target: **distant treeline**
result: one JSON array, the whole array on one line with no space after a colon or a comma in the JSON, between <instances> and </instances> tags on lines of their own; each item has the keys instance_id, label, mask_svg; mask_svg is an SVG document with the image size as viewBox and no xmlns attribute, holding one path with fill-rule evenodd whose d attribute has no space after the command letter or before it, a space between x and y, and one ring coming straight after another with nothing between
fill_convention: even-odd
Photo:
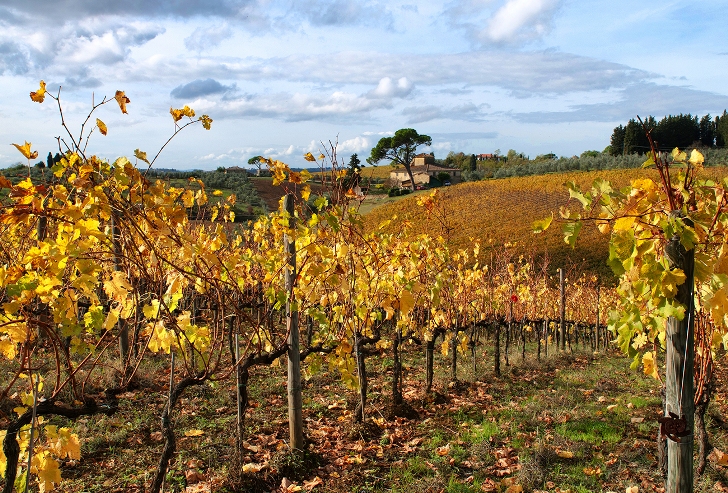
<instances>
[{"instance_id":1,"label":"distant treeline","mask_svg":"<svg viewBox=\"0 0 728 493\"><path fill-rule=\"evenodd\" d=\"M493 174L493 178L499 178L523 176L572 171L585 171L615 169L632 168L640 167L645 162L645 157L635 153L626 155L611 156L607 151L593 155L584 153L579 157L566 158L562 157L557 159L528 161L517 165L506 165L501 167ZM705 157L705 166L716 166L728 164L728 149L710 148L703 148L702 151ZM464 171L463 175L466 180L476 180L484 178Z\"/></svg>"},{"instance_id":2,"label":"distant treeline","mask_svg":"<svg viewBox=\"0 0 728 493\"><path fill-rule=\"evenodd\" d=\"M676 147L682 149L694 146L699 146L708 148L717 147L725 147L728 140L728 113L724 110L723 114L714 118L709 114L700 117L689 114L669 115L658 121L652 116L645 118L642 125L635 119L630 119L625 126L620 125L614 129L610 140L609 153L615 156L635 153L642 154L649 151L650 147L645 130L649 130L659 150L670 151Z\"/></svg>"}]
</instances>

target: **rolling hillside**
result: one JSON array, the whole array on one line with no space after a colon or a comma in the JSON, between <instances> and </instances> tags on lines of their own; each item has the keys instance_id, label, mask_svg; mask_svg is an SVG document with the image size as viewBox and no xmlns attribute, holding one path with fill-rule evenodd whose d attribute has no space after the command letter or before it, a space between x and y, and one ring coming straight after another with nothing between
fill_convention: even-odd
<instances>
[{"instance_id":1,"label":"rolling hillside","mask_svg":"<svg viewBox=\"0 0 728 493\"><path fill-rule=\"evenodd\" d=\"M596 177L601 177L620 187L627 185L631 180L645 175L657 180L656 170L628 169L588 172L581 172L470 182L440 189L445 216L445 227L450 230L449 239L452 246L465 247L477 239L483 247L483 261L490 260L489 246L498 248L507 243L516 243L516 251L520 254L542 257L548 255L551 272L562 266L577 265L579 269L597 274L604 281L614 280L613 275L605 263L608 256L608 237L599 233L594 225L585 223L574 250L564 243L560 226L555 224L543 235L532 234L533 221L547 217L553 212L558 218L558 209L565 204L569 197L568 190L562 185L569 179L586 188ZM387 229L400 229L402 220L411 223L411 235L425 233L446 235L447 231L437 221L429 219L422 207L417 205L417 197L409 196L396 202L377 207L364 216L370 229L395 216L399 219L391 222ZM728 167L715 167L705 170L710 176L721 177L728 176Z\"/></svg>"}]
</instances>

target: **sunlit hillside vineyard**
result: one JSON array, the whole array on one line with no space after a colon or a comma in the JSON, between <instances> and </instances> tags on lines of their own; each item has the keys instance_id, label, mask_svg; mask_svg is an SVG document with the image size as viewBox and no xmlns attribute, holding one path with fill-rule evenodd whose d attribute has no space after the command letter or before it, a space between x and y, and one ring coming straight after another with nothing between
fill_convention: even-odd
<instances>
[{"instance_id":1,"label":"sunlit hillside vineyard","mask_svg":"<svg viewBox=\"0 0 728 493\"><path fill-rule=\"evenodd\" d=\"M91 132L107 133L108 128L93 112L108 103L126 113L129 98L121 91L95 105L79 135L68 132L68 148L39 175L29 169L38 153L29 142L14 145L29 163L27 177L0 178L3 194L0 218L0 395L3 491L140 491L162 492L429 491L444 492L574 490L593 491L656 487L662 474L653 464L653 421L661 406L657 381L662 323L685 309L673 301L686 275L656 260L658 234L621 244L614 258L626 273L618 289L595 274L605 258L606 242L587 226L574 251L567 250L559 230L535 237L532 222L557 212L568 196L561 184L573 180L571 194L585 209L584 217L569 213L567 227L597 211L601 226L634 240L662 204L653 171L610 171L598 175L633 188L624 195L599 181L599 196L585 192L595 175L584 173L460 184L406 199L363 217L356 212L360 200L331 150L304 158L330 170L330 182L312 188L313 174L264 157L274 185L291 189L280 209L245 223L236 222L236 195L217 188L233 183L254 202L250 182L225 176L154 177L145 171L157 159L137 148L134 162L123 157L110 162L85 151ZM694 219L714 224L697 234L676 220L666 225L699 247L698 371L699 395L709 403L712 390L724 400L725 388L711 385L713 354L724 350L723 263L715 260L713 232L725 227L722 186L706 184L698 198L710 208ZM191 126L211 127L212 119L186 107L170 110L175 135ZM703 155L674 152L674 162L698 167ZM58 100L41 84L32 101ZM725 449L727 435L714 425L714 443ZM711 486L721 471L712 468L703 481ZM706 173L720 177L726 170L712 167ZM620 311L626 299L635 309Z\"/></svg>"},{"instance_id":2,"label":"sunlit hillside vineyard","mask_svg":"<svg viewBox=\"0 0 728 493\"><path fill-rule=\"evenodd\" d=\"M628 185L630 181L642 177L658 178L655 169L627 169L584 172L573 172L469 182L438 189L439 203L437 214L428 214L417 206L418 197L407 197L396 202L373 210L364 216L368 228L377 228L382 222L392 219L384 228L387 232L398 230L403 222L409 225L409 234L413 235L425 233L442 235L452 247L465 248L477 241L482 245L480 260L488 263L492 245L497 251L507 244L513 245L516 252L530 257L547 258L552 273L562 266L574 266L585 272L596 274L606 283L614 282L613 274L606 264L609 237L599 233L593 224L586 224L574 249L564 242L563 235L556 227L542 235L533 234L533 222L552 215L558 216L559 209L568 203L569 195L564 183L571 181L585 188L599 177L612 182L618 187ZM718 166L704 169L703 176L719 180L728 175L728 167Z\"/></svg>"}]
</instances>

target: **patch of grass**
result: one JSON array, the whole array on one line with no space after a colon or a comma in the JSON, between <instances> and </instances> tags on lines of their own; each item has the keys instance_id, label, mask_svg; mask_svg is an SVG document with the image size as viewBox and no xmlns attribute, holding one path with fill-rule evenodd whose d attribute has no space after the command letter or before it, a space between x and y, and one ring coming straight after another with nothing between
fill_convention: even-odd
<instances>
[{"instance_id":1,"label":"patch of grass","mask_svg":"<svg viewBox=\"0 0 728 493\"><path fill-rule=\"evenodd\" d=\"M585 442L593 444L608 443L613 444L619 442L622 437L622 432L616 428L605 422L594 419L579 419L581 420L570 421L556 427L556 432L563 437L576 442Z\"/></svg>"},{"instance_id":2,"label":"patch of grass","mask_svg":"<svg viewBox=\"0 0 728 493\"><path fill-rule=\"evenodd\" d=\"M657 406L661 405L661 399L656 397L652 397L648 398L641 396L633 396L628 399L628 402L632 404L635 409L641 409L652 406Z\"/></svg>"},{"instance_id":3,"label":"patch of grass","mask_svg":"<svg viewBox=\"0 0 728 493\"><path fill-rule=\"evenodd\" d=\"M499 433L499 428L495 423L485 420L481 424L475 425L469 428L468 432L461 437L463 441L472 444L476 444L489 441L491 438Z\"/></svg>"}]
</instances>

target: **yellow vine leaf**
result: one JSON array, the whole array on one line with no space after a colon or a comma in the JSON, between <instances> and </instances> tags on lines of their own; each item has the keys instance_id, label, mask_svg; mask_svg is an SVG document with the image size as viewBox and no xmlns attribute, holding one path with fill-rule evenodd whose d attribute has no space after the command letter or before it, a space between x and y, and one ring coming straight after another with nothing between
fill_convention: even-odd
<instances>
[{"instance_id":1,"label":"yellow vine leaf","mask_svg":"<svg viewBox=\"0 0 728 493\"><path fill-rule=\"evenodd\" d=\"M316 160L316 158L311 154L313 153L309 152L304 155L304 159L307 161L311 162L315 162Z\"/></svg>"},{"instance_id":2,"label":"yellow vine leaf","mask_svg":"<svg viewBox=\"0 0 728 493\"><path fill-rule=\"evenodd\" d=\"M96 122L97 126L101 134L105 136L107 135L107 127L105 123L99 119L97 117Z\"/></svg>"},{"instance_id":3,"label":"yellow vine leaf","mask_svg":"<svg viewBox=\"0 0 728 493\"><path fill-rule=\"evenodd\" d=\"M123 114L127 114L127 112L126 105L130 103L130 99L126 96L124 91L117 90L115 94L115 98Z\"/></svg>"},{"instance_id":4,"label":"yellow vine leaf","mask_svg":"<svg viewBox=\"0 0 728 493\"><path fill-rule=\"evenodd\" d=\"M42 103L44 101L46 90L46 86L45 82L41 79L39 90L30 92L30 96L31 100L38 103Z\"/></svg>"},{"instance_id":5,"label":"yellow vine leaf","mask_svg":"<svg viewBox=\"0 0 728 493\"><path fill-rule=\"evenodd\" d=\"M17 345L5 335L0 338L0 352L6 359L11 360L15 358L17 354L16 349ZM2 459L0 456L0 462Z\"/></svg>"},{"instance_id":6,"label":"yellow vine leaf","mask_svg":"<svg viewBox=\"0 0 728 493\"><path fill-rule=\"evenodd\" d=\"M406 289L401 291L400 298L400 311L402 315L407 315L411 311L415 304L414 298L410 292Z\"/></svg>"},{"instance_id":7,"label":"yellow vine leaf","mask_svg":"<svg viewBox=\"0 0 728 493\"><path fill-rule=\"evenodd\" d=\"M77 434L73 433L71 429L66 427L58 428L53 425L46 425L44 429L46 436L46 440L49 448L58 458L80 459L80 442Z\"/></svg>"},{"instance_id":8,"label":"yellow vine leaf","mask_svg":"<svg viewBox=\"0 0 728 493\"><path fill-rule=\"evenodd\" d=\"M674 161L679 163L683 163L687 160L687 155L684 151L680 151L679 148L675 147L671 153L672 156Z\"/></svg>"},{"instance_id":9,"label":"yellow vine leaf","mask_svg":"<svg viewBox=\"0 0 728 493\"><path fill-rule=\"evenodd\" d=\"M295 184L301 184L302 182L301 176L299 172L290 171L289 176L289 182Z\"/></svg>"},{"instance_id":10,"label":"yellow vine leaf","mask_svg":"<svg viewBox=\"0 0 728 493\"><path fill-rule=\"evenodd\" d=\"M31 151L31 143L25 141L24 145L12 144L14 146L28 159L36 159L38 156L38 151Z\"/></svg>"},{"instance_id":11,"label":"yellow vine leaf","mask_svg":"<svg viewBox=\"0 0 728 493\"><path fill-rule=\"evenodd\" d=\"M153 332L148 344L149 350L155 353L162 351L168 354L170 353L172 346L176 344L176 338L174 332L166 329L162 323L156 323L153 328Z\"/></svg>"},{"instance_id":12,"label":"yellow vine leaf","mask_svg":"<svg viewBox=\"0 0 728 493\"><path fill-rule=\"evenodd\" d=\"M113 271L111 279L103 282L104 290L108 297L118 302L121 302L126 299L129 293L133 291L133 287L127 279L126 273L122 271Z\"/></svg>"},{"instance_id":13,"label":"yellow vine leaf","mask_svg":"<svg viewBox=\"0 0 728 493\"><path fill-rule=\"evenodd\" d=\"M628 216L626 217L622 217L618 219L614 222L614 228L613 226L614 231L626 231L632 228L632 226L635 222L636 218L633 216Z\"/></svg>"},{"instance_id":14,"label":"yellow vine leaf","mask_svg":"<svg viewBox=\"0 0 728 493\"><path fill-rule=\"evenodd\" d=\"M144 152L139 149L135 149L134 152L134 156L138 159L147 163L148 164L150 164L148 160L146 152Z\"/></svg>"},{"instance_id":15,"label":"yellow vine leaf","mask_svg":"<svg viewBox=\"0 0 728 493\"><path fill-rule=\"evenodd\" d=\"M683 271L679 269L674 269L670 270L666 270L662 275L660 284L662 291L667 298L674 298L677 294L679 285L681 285L686 281L686 277Z\"/></svg>"},{"instance_id":16,"label":"yellow vine leaf","mask_svg":"<svg viewBox=\"0 0 728 493\"><path fill-rule=\"evenodd\" d=\"M185 116L192 118L195 116L195 111L188 106L186 104L183 108L179 109L170 108L170 113L172 116L175 123L181 120Z\"/></svg>"},{"instance_id":17,"label":"yellow vine leaf","mask_svg":"<svg viewBox=\"0 0 728 493\"><path fill-rule=\"evenodd\" d=\"M207 115L202 115L198 120L202 123L203 127L207 130L211 130L211 123L214 121Z\"/></svg>"},{"instance_id":18,"label":"yellow vine leaf","mask_svg":"<svg viewBox=\"0 0 728 493\"><path fill-rule=\"evenodd\" d=\"M654 359L654 354L651 352L646 352L643 356L642 360L644 368L645 375L649 375L656 379L659 379L658 371L656 363Z\"/></svg>"},{"instance_id":19,"label":"yellow vine leaf","mask_svg":"<svg viewBox=\"0 0 728 493\"><path fill-rule=\"evenodd\" d=\"M698 170L702 169L704 161L704 157L702 153L696 149L692 149L688 162Z\"/></svg>"},{"instance_id":20,"label":"yellow vine leaf","mask_svg":"<svg viewBox=\"0 0 728 493\"><path fill-rule=\"evenodd\" d=\"M42 493L53 490L56 484L61 483L61 476L58 462L50 456L50 453L47 449L33 455L31 466L31 473L37 474L37 479L39 486L39 491Z\"/></svg>"},{"instance_id":21,"label":"yellow vine leaf","mask_svg":"<svg viewBox=\"0 0 728 493\"><path fill-rule=\"evenodd\" d=\"M148 319L156 319L159 315L160 302L157 300L152 300L151 305L144 305L143 310L144 316Z\"/></svg>"}]
</instances>

